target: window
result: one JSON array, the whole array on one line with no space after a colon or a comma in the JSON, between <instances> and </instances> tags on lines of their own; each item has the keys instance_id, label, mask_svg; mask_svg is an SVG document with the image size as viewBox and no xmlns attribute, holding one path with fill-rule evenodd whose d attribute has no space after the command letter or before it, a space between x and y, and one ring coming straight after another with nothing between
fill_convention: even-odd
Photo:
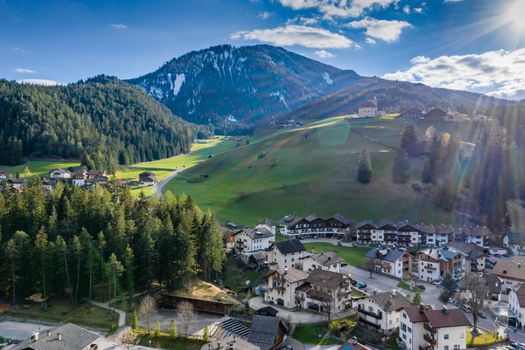
<instances>
[{"instance_id":1,"label":"window","mask_svg":"<svg viewBox=\"0 0 525 350\"><path fill-rule=\"evenodd\" d=\"M407 329L407 328L406 324L402 323L401 324L401 330L405 332Z\"/></svg>"},{"instance_id":2,"label":"window","mask_svg":"<svg viewBox=\"0 0 525 350\"><path fill-rule=\"evenodd\" d=\"M460 339L464 339L465 334L463 333L460 334Z\"/></svg>"},{"instance_id":3,"label":"window","mask_svg":"<svg viewBox=\"0 0 525 350\"><path fill-rule=\"evenodd\" d=\"M445 340L449 339L449 334L444 334L444 338Z\"/></svg>"},{"instance_id":4,"label":"window","mask_svg":"<svg viewBox=\"0 0 525 350\"><path fill-rule=\"evenodd\" d=\"M405 313L402 314L403 318L407 319L405 318L407 318L407 314Z\"/></svg>"},{"instance_id":5,"label":"window","mask_svg":"<svg viewBox=\"0 0 525 350\"><path fill-rule=\"evenodd\" d=\"M460 349L460 345L454 345L454 350L459 350Z\"/></svg>"},{"instance_id":6,"label":"window","mask_svg":"<svg viewBox=\"0 0 525 350\"><path fill-rule=\"evenodd\" d=\"M368 311L373 312L373 307L372 306L368 306Z\"/></svg>"},{"instance_id":7,"label":"window","mask_svg":"<svg viewBox=\"0 0 525 350\"><path fill-rule=\"evenodd\" d=\"M449 346L447 344L445 347L444 345L444 350L449 350Z\"/></svg>"},{"instance_id":8,"label":"window","mask_svg":"<svg viewBox=\"0 0 525 350\"><path fill-rule=\"evenodd\" d=\"M408 333L411 333L412 331L413 330L409 327L407 327Z\"/></svg>"}]
</instances>

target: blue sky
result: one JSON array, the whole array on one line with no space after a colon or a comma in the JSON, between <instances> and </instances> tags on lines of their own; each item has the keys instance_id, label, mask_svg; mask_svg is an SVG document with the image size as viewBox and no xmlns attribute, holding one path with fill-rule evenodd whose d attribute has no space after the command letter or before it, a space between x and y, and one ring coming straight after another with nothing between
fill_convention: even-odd
<instances>
[{"instance_id":1,"label":"blue sky","mask_svg":"<svg viewBox=\"0 0 525 350\"><path fill-rule=\"evenodd\" d=\"M375 75L387 78L422 82L429 85L477 91L505 98L525 98L525 20L516 14L525 13L525 0L221 0L170 0L85 1L33 0L0 0L0 77L12 80L41 79L66 83L103 73L125 78L135 77L152 71L167 61L189 51L225 43L237 46L260 43L275 44L338 67L352 69L363 75Z\"/></svg>"}]
</instances>

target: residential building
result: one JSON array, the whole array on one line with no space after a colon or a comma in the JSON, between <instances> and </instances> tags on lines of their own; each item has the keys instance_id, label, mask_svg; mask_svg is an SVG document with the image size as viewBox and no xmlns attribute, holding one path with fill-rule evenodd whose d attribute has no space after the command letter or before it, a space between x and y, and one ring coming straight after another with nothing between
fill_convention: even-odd
<instances>
[{"instance_id":1,"label":"residential building","mask_svg":"<svg viewBox=\"0 0 525 350\"><path fill-rule=\"evenodd\" d=\"M75 186L84 186L86 183L86 179L87 177L85 172L79 172L72 174L71 177L72 184Z\"/></svg>"},{"instance_id":2,"label":"residential building","mask_svg":"<svg viewBox=\"0 0 525 350\"><path fill-rule=\"evenodd\" d=\"M269 230L275 235L276 231L276 226L272 221L268 219L263 219L265 220L261 220L257 226L263 226L267 228Z\"/></svg>"},{"instance_id":3,"label":"residential building","mask_svg":"<svg viewBox=\"0 0 525 350\"><path fill-rule=\"evenodd\" d=\"M304 246L301 241L296 239L272 243L268 249L268 263L272 269L283 268L288 268L292 267L301 259L306 255L306 250Z\"/></svg>"},{"instance_id":4,"label":"residential building","mask_svg":"<svg viewBox=\"0 0 525 350\"><path fill-rule=\"evenodd\" d=\"M515 232L510 232L504 236L503 242L503 246L509 249L515 255L525 255L525 238L524 234Z\"/></svg>"},{"instance_id":5,"label":"residential building","mask_svg":"<svg viewBox=\"0 0 525 350\"><path fill-rule=\"evenodd\" d=\"M421 110L417 108L409 108L409 109L402 112L398 117L398 118L402 118L411 119L415 121L423 119L423 114Z\"/></svg>"},{"instance_id":6,"label":"residential building","mask_svg":"<svg viewBox=\"0 0 525 350\"><path fill-rule=\"evenodd\" d=\"M335 314L344 311L352 306L351 291L351 278L346 275L317 268L310 273L302 285L296 287L296 298L300 308L321 312L328 312Z\"/></svg>"},{"instance_id":7,"label":"residential building","mask_svg":"<svg viewBox=\"0 0 525 350\"><path fill-rule=\"evenodd\" d=\"M506 295L510 292L511 288L515 287L521 283L525 282L525 259L522 257L513 257L512 261L504 260L498 260L496 264L492 270L492 275L497 276L501 281L501 293Z\"/></svg>"},{"instance_id":8,"label":"residential building","mask_svg":"<svg viewBox=\"0 0 525 350\"><path fill-rule=\"evenodd\" d=\"M463 253L466 259L466 263L465 270L468 272L483 272L485 268L486 255L483 249L479 246L473 243L466 243L459 241L454 241L449 244L449 246L454 248Z\"/></svg>"},{"instance_id":9,"label":"residential building","mask_svg":"<svg viewBox=\"0 0 525 350\"><path fill-rule=\"evenodd\" d=\"M395 223L385 220L381 220L377 226L377 230L373 233L371 238L373 243L374 242L381 244L384 242L385 245L393 246L397 245L397 228ZM378 239L382 236L382 242Z\"/></svg>"},{"instance_id":10,"label":"residential building","mask_svg":"<svg viewBox=\"0 0 525 350\"><path fill-rule=\"evenodd\" d=\"M485 226L481 226L477 225L478 226L465 226L461 227L461 232L463 236L466 243L473 243L478 245L483 248L489 246L489 239L492 234L492 232L489 228Z\"/></svg>"},{"instance_id":11,"label":"residential building","mask_svg":"<svg viewBox=\"0 0 525 350\"><path fill-rule=\"evenodd\" d=\"M401 313L400 324L400 338L407 350L455 350L466 349L467 330L470 325L469 321L461 309L448 309L445 307L440 310L434 310L429 306L422 306L409 306L404 308Z\"/></svg>"},{"instance_id":12,"label":"residential building","mask_svg":"<svg viewBox=\"0 0 525 350\"><path fill-rule=\"evenodd\" d=\"M250 229L243 229L236 232L234 234L235 245L234 248L237 253L246 253L261 250L265 250L269 248L271 244L275 241L275 235L270 230L263 226L257 226L256 228Z\"/></svg>"},{"instance_id":13,"label":"residential building","mask_svg":"<svg viewBox=\"0 0 525 350\"><path fill-rule=\"evenodd\" d=\"M249 335L247 341L256 346L261 350L272 350L277 349L284 340L287 330L283 322L279 318L270 316L258 315L253 315L252 321Z\"/></svg>"},{"instance_id":14,"label":"residential building","mask_svg":"<svg viewBox=\"0 0 525 350\"><path fill-rule=\"evenodd\" d=\"M488 298L498 301L500 300L501 292L502 281L501 280L498 276L491 274L484 274L483 277L485 280L487 284L487 288Z\"/></svg>"},{"instance_id":15,"label":"residential building","mask_svg":"<svg viewBox=\"0 0 525 350\"><path fill-rule=\"evenodd\" d=\"M377 117L378 115L378 111L377 102L374 100L370 100L372 101L367 101L360 105L358 109L358 116L361 118L370 118Z\"/></svg>"},{"instance_id":16,"label":"residential building","mask_svg":"<svg viewBox=\"0 0 525 350\"><path fill-rule=\"evenodd\" d=\"M308 273L297 269L293 268L279 268L276 270L270 272L267 277L268 290L263 297L265 301L271 304L276 304L288 308L294 308L299 306L300 304L298 300L296 300L296 288L303 284L308 276Z\"/></svg>"},{"instance_id":17,"label":"residential building","mask_svg":"<svg viewBox=\"0 0 525 350\"><path fill-rule=\"evenodd\" d=\"M440 248L431 248L420 251L417 253L416 258L418 262L418 276L420 280L428 282L438 281L442 279L446 274L450 274L453 279L457 280L462 279L465 273L466 263L465 255L457 249L445 246Z\"/></svg>"},{"instance_id":18,"label":"residential building","mask_svg":"<svg viewBox=\"0 0 525 350\"><path fill-rule=\"evenodd\" d=\"M437 240L436 231L434 225L430 224L425 224L421 223L421 224L414 225L420 233L421 237L420 235L421 244L424 245L431 247L436 247L437 245Z\"/></svg>"},{"instance_id":19,"label":"residential building","mask_svg":"<svg viewBox=\"0 0 525 350\"><path fill-rule=\"evenodd\" d=\"M525 284L521 284L511 288L509 292L508 303L509 307L508 308L510 317L515 317L517 321L517 326L521 328L525 325Z\"/></svg>"},{"instance_id":20,"label":"residential building","mask_svg":"<svg viewBox=\"0 0 525 350\"><path fill-rule=\"evenodd\" d=\"M10 179L10 175L8 173L2 172L0 170L0 181L6 181L9 177Z\"/></svg>"},{"instance_id":21,"label":"residential building","mask_svg":"<svg viewBox=\"0 0 525 350\"><path fill-rule=\"evenodd\" d=\"M344 261L334 252L325 252L318 254L308 254L302 258L296 263L295 267L307 272L310 272L317 268L328 271L335 272L339 273L342 265Z\"/></svg>"},{"instance_id":22,"label":"residential building","mask_svg":"<svg viewBox=\"0 0 525 350\"><path fill-rule=\"evenodd\" d=\"M22 190L26 185L26 179L24 178L9 178L7 181L7 182L13 189L18 190Z\"/></svg>"},{"instance_id":23,"label":"residential building","mask_svg":"<svg viewBox=\"0 0 525 350\"><path fill-rule=\"evenodd\" d=\"M373 265L373 270L399 278L410 278L412 271L412 255L403 250L386 248L383 249L379 248L372 248L366 255L371 261Z\"/></svg>"},{"instance_id":24,"label":"residential building","mask_svg":"<svg viewBox=\"0 0 525 350\"><path fill-rule=\"evenodd\" d=\"M365 220L356 224L355 228L356 232L356 237L358 244L363 245L370 245L372 242L372 234L377 241L377 225L373 223L373 222L369 220Z\"/></svg>"},{"instance_id":25,"label":"residential building","mask_svg":"<svg viewBox=\"0 0 525 350\"><path fill-rule=\"evenodd\" d=\"M421 235L418 229L413 225L409 224L406 220L399 221L396 225L398 232L398 246L407 247L414 246L422 244Z\"/></svg>"},{"instance_id":26,"label":"residential building","mask_svg":"<svg viewBox=\"0 0 525 350\"><path fill-rule=\"evenodd\" d=\"M157 182L156 176L153 172L147 171L146 171L139 174L139 182L144 186L152 186L158 183Z\"/></svg>"},{"instance_id":27,"label":"residential building","mask_svg":"<svg viewBox=\"0 0 525 350\"><path fill-rule=\"evenodd\" d=\"M386 333L390 333L398 329L400 324L400 313L403 308L413 305L411 301L402 294L394 290L392 291L384 292L372 294L366 298L360 299L357 306L359 321L360 321L368 325L381 330Z\"/></svg>"},{"instance_id":28,"label":"residential building","mask_svg":"<svg viewBox=\"0 0 525 350\"><path fill-rule=\"evenodd\" d=\"M99 347L97 343L101 337L97 334L91 331L69 323L45 331L33 333L30 339L24 341L11 348L11 350L48 350L52 349L69 350L95 350Z\"/></svg>"},{"instance_id":29,"label":"residential building","mask_svg":"<svg viewBox=\"0 0 525 350\"><path fill-rule=\"evenodd\" d=\"M67 179L71 178L71 173L69 170L60 168L58 168L51 170L49 173L49 177L52 179Z\"/></svg>"},{"instance_id":30,"label":"residential building","mask_svg":"<svg viewBox=\"0 0 525 350\"><path fill-rule=\"evenodd\" d=\"M423 119L427 121L437 122L444 121L446 118L448 113L444 110L440 108L433 108L428 111L423 115Z\"/></svg>"},{"instance_id":31,"label":"residential building","mask_svg":"<svg viewBox=\"0 0 525 350\"><path fill-rule=\"evenodd\" d=\"M301 217L285 216L280 223L280 233L285 236L290 236L302 238L309 237L333 237L331 236L343 237L348 231L350 224L350 220L339 214L327 219L323 219L313 214L306 217Z\"/></svg>"},{"instance_id":32,"label":"residential building","mask_svg":"<svg viewBox=\"0 0 525 350\"><path fill-rule=\"evenodd\" d=\"M436 234L436 246L442 246L446 245L455 240L455 231L452 225L443 223L439 224L435 224L434 226Z\"/></svg>"}]
</instances>

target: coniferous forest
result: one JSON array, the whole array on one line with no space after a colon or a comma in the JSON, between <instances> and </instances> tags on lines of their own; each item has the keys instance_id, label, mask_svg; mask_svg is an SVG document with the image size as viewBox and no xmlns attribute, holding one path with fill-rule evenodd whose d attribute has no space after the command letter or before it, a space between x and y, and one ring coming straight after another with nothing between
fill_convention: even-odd
<instances>
[{"instance_id":1,"label":"coniferous forest","mask_svg":"<svg viewBox=\"0 0 525 350\"><path fill-rule=\"evenodd\" d=\"M79 158L87 167L114 169L117 164L127 164L164 158L189 151L191 142L198 132L197 127L173 116L169 110L138 88L114 78L105 76L98 76L88 80L65 86L40 86L10 82L0 79L0 164L12 165L21 164L26 157L43 158Z\"/></svg>"},{"instance_id":2,"label":"coniferous forest","mask_svg":"<svg viewBox=\"0 0 525 350\"><path fill-rule=\"evenodd\" d=\"M93 298L95 293L103 287L103 295L112 297L123 291L133 295L136 291L150 290L153 282L171 290L185 286L196 277L208 280L215 278L222 269L225 257L221 235L218 224L211 212L202 212L188 196L175 197L168 192L164 199L152 198L133 198L128 191L112 184L106 188L97 187L92 190L58 184L55 190L48 192L36 181L22 192L14 192L4 189L0 193L0 298L8 302L20 302L34 293L41 293L45 296L70 300L74 306L84 298Z\"/></svg>"}]
</instances>

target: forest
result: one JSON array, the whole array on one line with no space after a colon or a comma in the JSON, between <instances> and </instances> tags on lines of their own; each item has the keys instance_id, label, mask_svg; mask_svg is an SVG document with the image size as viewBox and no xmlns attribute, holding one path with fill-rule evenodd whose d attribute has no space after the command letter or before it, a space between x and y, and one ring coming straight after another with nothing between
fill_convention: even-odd
<instances>
[{"instance_id":1,"label":"forest","mask_svg":"<svg viewBox=\"0 0 525 350\"><path fill-rule=\"evenodd\" d=\"M128 164L165 158L189 151L192 140L200 133L208 131L206 127L197 127L172 115L170 111L138 88L112 77L98 76L87 80L63 86L40 86L0 80L0 164L15 165L23 163L26 158L72 158L81 159L84 164L91 168L103 168L113 171L118 164Z\"/></svg>"},{"instance_id":2,"label":"forest","mask_svg":"<svg viewBox=\"0 0 525 350\"><path fill-rule=\"evenodd\" d=\"M212 212L202 212L188 196L175 197L169 193L162 199L131 196L128 190L112 184L106 188L97 187L91 191L59 183L54 191L46 192L37 180L30 187L20 193L4 189L0 195L0 299L13 304L18 303L34 293L41 293L45 296L69 300L74 306L84 298L112 298L124 292L131 296L137 291L151 290L153 284L171 290L187 286L197 277L209 281L218 276L226 259L218 223Z\"/></svg>"}]
</instances>

